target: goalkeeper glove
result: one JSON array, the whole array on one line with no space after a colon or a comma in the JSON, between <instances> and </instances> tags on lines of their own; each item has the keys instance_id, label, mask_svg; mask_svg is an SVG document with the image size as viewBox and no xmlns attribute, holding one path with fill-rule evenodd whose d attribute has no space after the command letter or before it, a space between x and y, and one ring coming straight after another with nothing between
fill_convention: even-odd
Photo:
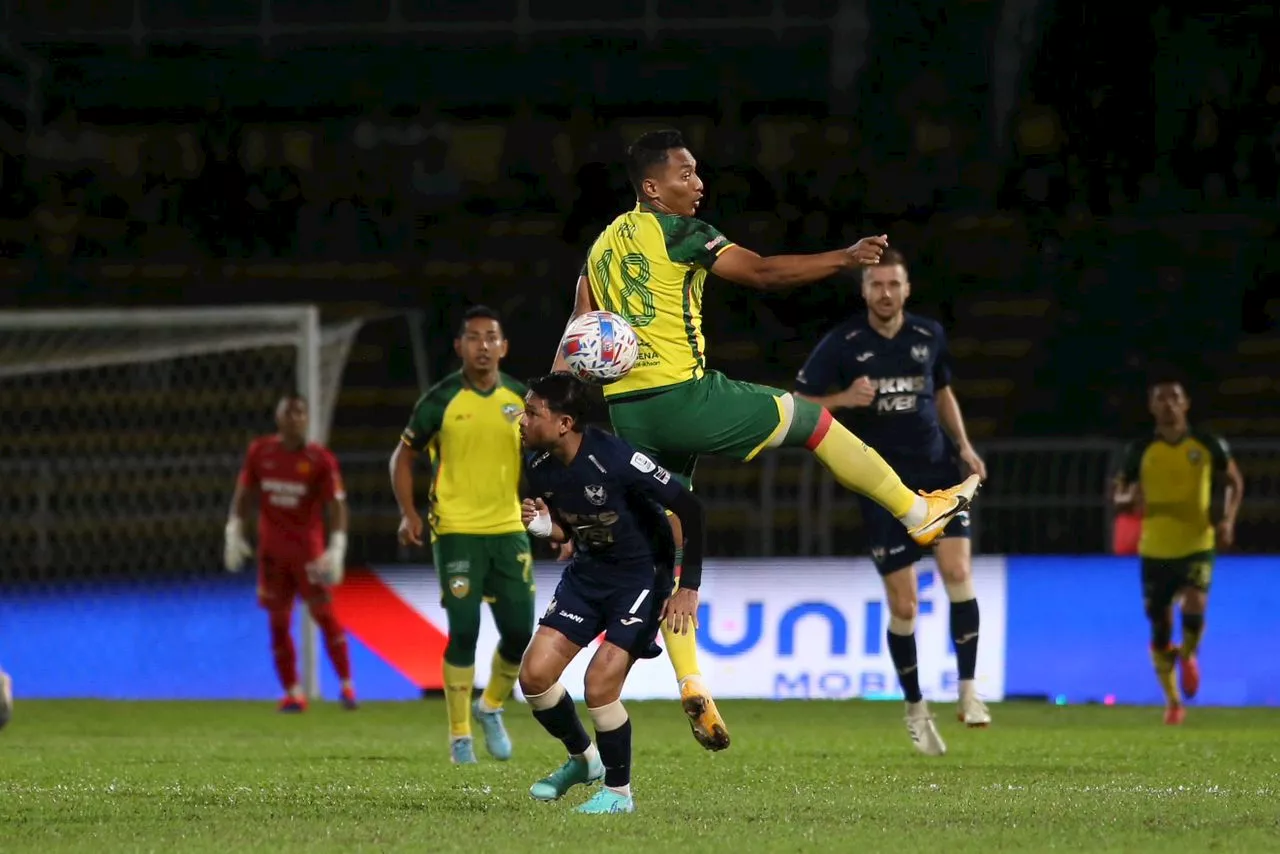
<instances>
[{"instance_id":1,"label":"goalkeeper glove","mask_svg":"<svg viewBox=\"0 0 1280 854\"><path fill-rule=\"evenodd\" d=\"M243 535L241 519L233 516L228 521L225 529L224 552L224 564L227 571L234 573L239 572L242 568L245 560L252 556L253 550Z\"/></svg>"},{"instance_id":2,"label":"goalkeeper glove","mask_svg":"<svg viewBox=\"0 0 1280 854\"><path fill-rule=\"evenodd\" d=\"M338 585L344 577L345 561L345 554L347 546L347 536L345 532L335 531L330 534L328 549L316 560L307 565L308 575L313 582L329 585Z\"/></svg>"}]
</instances>

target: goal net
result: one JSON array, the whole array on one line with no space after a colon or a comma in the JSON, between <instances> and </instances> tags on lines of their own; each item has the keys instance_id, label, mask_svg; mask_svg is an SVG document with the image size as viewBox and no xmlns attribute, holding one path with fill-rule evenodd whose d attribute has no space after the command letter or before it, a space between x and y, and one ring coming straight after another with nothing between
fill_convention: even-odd
<instances>
[{"instance_id":1,"label":"goal net","mask_svg":"<svg viewBox=\"0 0 1280 854\"><path fill-rule=\"evenodd\" d=\"M222 575L222 532L236 475L249 438L274 430L273 407L283 393L298 390L311 401L311 439L326 441L347 355L361 324L358 320L322 329L314 306L270 306L264 307L0 312L0 583L27 589L116 589L126 582L154 583L155 588Z\"/></svg>"}]
</instances>

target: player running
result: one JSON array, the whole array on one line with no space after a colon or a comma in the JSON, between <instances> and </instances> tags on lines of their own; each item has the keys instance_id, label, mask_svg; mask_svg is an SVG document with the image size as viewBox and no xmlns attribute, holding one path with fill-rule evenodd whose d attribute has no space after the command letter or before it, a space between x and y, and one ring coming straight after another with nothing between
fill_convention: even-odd
<instances>
[{"instance_id":1,"label":"player running","mask_svg":"<svg viewBox=\"0 0 1280 854\"><path fill-rule=\"evenodd\" d=\"M306 440L309 417L307 400L298 394L281 398L276 409L277 434L257 438L250 443L237 483L225 532L224 559L227 571L238 572L253 552L244 535L253 498L259 496L258 545L258 601L268 614L275 668L286 695L279 704L280 712L303 712L308 699L298 679L295 647L290 630L295 597L301 597L322 634L330 660L341 684L341 703L349 710L357 709L346 636L332 608L331 586L342 581L349 521L339 464L328 448ZM327 550L324 545L325 523L321 516L322 507L330 530Z\"/></svg>"},{"instance_id":2,"label":"player running","mask_svg":"<svg viewBox=\"0 0 1280 854\"><path fill-rule=\"evenodd\" d=\"M422 450L428 450L434 471L430 500L430 539L448 623L448 639L442 667L453 764L477 763L471 730L471 716L481 724L488 753L498 761L512 756L512 744L503 722L503 707L517 682L519 663L534 629L534 593L531 546L520 517L519 485L521 458L518 421L524 406L524 387L499 371L508 348L498 313L481 305L466 311L454 342L463 369L444 378L419 399L390 462L392 487L402 515L398 534L401 544L421 545L424 523L414 506L414 464ZM481 606L487 600L501 639L491 662L491 676L482 696L472 703Z\"/></svg>"},{"instance_id":3,"label":"player running","mask_svg":"<svg viewBox=\"0 0 1280 854\"><path fill-rule=\"evenodd\" d=\"M945 334L938 322L904 311L911 287L902 253L888 248L875 265L863 268L862 291L868 310L832 330L814 349L796 379L797 395L840 414L836 417L878 449L888 463L913 483L928 488L944 488L960 479L960 462L973 475L986 479L985 465L969 441L958 401L951 385L950 358ZM880 504L860 495L859 501L873 559L883 583L891 615L886 640L906 702L906 724L914 746L925 755L943 755L946 749L920 690L915 631L918 583L914 565L926 552ZM950 630L956 652L959 680L958 718L970 727L988 726L991 716L974 689L980 614L972 580L968 511L960 511L950 520L932 549L950 601Z\"/></svg>"},{"instance_id":4,"label":"player running","mask_svg":"<svg viewBox=\"0 0 1280 854\"><path fill-rule=\"evenodd\" d=\"M1207 601L1212 575L1215 545L1228 549L1234 541L1235 524L1243 495L1244 479L1225 441L1217 435L1191 427L1188 420L1189 399L1180 381L1157 381L1149 387L1149 407L1155 421L1154 437L1129 444L1115 485L1114 502L1121 511L1142 507L1142 521L1139 547L1144 606L1151 628L1151 655L1157 678L1166 697L1165 724L1180 725L1186 716L1182 698L1195 698L1201 677L1196 653L1204 631ZM1172 645L1172 608L1181 599L1182 645ZM1221 509L1213 506L1217 476L1225 479ZM1181 692L1173 671L1179 664Z\"/></svg>"},{"instance_id":5,"label":"player running","mask_svg":"<svg viewBox=\"0 0 1280 854\"><path fill-rule=\"evenodd\" d=\"M524 445L535 452L526 458L527 482L534 498L523 501L522 521L534 536L576 542L575 557L565 571L519 671L521 687L539 723L564 745L570 757L559 769L534 784L529 793L537 800L557 800L573 785L603 780L604 787L576 811L584 813L627 813L635 811L630 785L632 727L619 695L634 661L662 654L655 642L660 623L681 636L694 630L705 531L702 504L666 470L619 438L585 425L589 397L585 386L568 374L558 373L530 381L520 432ZM569 663L603 631L604 638L585 672L585 699L597 735L593 745L578 717L573 700L558 680ZM675 543L663 507L679 517L686 538L680 600L668 599L674 584Z\"/></svg>"},{"instance_id":6,"label":"player running","mask_svg":"<svg viewBox=\"0 0 1280 854\"><path fill-rule=\"evenodd\" d=\"M614 431L689 484L699 455L714 454L749 461L766 448L806 447L845 488L864 494L886 509L918 545L930 545L953 518L967 508L981 480L975 474L952 488L916 496L874 450L834 420L826 409L779 389L729 379L706 368L706 347L701 328L702 293L708 270L731 282L761 290L779 290L820 281L840 272L877 263L888 243L885 236L866 238L851 247L818 254L763 257L728 240L723 234L695 217L704 192L695 161L677 130L644 133L627 151L627 172L637 196L636 208L617 217L594 242L577 284L573 317L599 308L620 314L633 325L641 342L637 362L628 375L604 389ZM663 626L663 636L681 688L682 703L699 743L712 750L728 747L730 735L700 676L694 634L678 635ZM557 354L554 370L566 368L563 357ZM679 588L674 600L685 608Z\"/></svg>"}]
</instances>

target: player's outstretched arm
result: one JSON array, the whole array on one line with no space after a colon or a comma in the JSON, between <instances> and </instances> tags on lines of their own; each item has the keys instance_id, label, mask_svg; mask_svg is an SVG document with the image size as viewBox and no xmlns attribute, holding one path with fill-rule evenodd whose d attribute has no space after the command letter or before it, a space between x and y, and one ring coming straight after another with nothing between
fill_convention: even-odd
<instances>
[{"instance_id":1,"label":"player's outstretched arm","mask_svg":"<svg viewBox=\"0 0 1280 854\"><path fill-rule=\"evenodd\" d=\"M711 272L724 279L745 286L763 290L781 290L820 281L842 271L877 264L888 245L887 235L864 238L849 248L808 255L781 255L764 257L739 245L734 245L721 253L711 267Z\"/></svg>"}]
</instances>

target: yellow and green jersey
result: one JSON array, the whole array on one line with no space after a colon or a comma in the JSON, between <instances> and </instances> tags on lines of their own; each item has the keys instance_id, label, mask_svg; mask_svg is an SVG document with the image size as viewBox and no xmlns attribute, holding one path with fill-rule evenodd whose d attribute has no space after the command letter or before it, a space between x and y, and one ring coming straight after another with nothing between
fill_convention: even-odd
<instances>
[{"instance_id":1,"label":"yellow and green jersey","mask_svg":"<svg viewBox=\"0 0 1280 854\"><path fill-rule=\"evenodd\" d=\"M700 378L705 373L705 343L701 329L703 288L707 272L721 253L735 245L716 229L696 218L660 213L641 203L636 208L617 217L592 245L583 274L588 277L594 306L623 316L634 328L639 340L638 358L632 370L622 379L604 387L605 398L617 398L671 387Z\"/></svg>"},{"instance_id":2,"label":"yellow and green jersey","mask_svg":"<svg viewBox=\"0 0 1280 854\"><path fill-rule=\"evenodd\" d=\"M1127 482L1140 484L1144 503L1142 524L1138 550L1142 557L1164 559L1180 558L1212 550L1215 545L1215 533L1211 510L1215 474L1225 471L1231 456L1226 442L1215 434L1191 429L1178 442L1170 443L1159 437L1131 443L1125 453L1121 477Z\"/></svg>"},{"instance_id":3,"label":"yellow and green jersey","mask_svg":"<svg viewBox=\"0 0 1280 854\"><path fill-rule=\"evenodd\" d=\"M472 387L460 371L444 378L419 399L400 440L415 451L428 450L433 470L429 524L433 537L444 534L484 535L523 532L518 491L522 468L519 422L524 406L524 386L501 373L497 385L485 392Z\"/></svg>"}]
</instances>

